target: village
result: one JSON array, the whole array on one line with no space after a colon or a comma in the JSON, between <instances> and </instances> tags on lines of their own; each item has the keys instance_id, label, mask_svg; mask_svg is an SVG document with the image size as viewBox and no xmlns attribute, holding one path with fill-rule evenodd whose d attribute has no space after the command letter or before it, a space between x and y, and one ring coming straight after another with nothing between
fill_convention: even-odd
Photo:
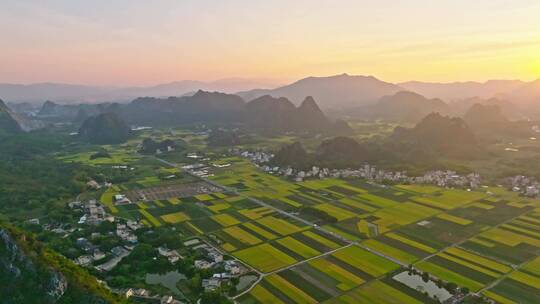
<instances>
[{"instance_id":1,"label":"village","mask_svg":"<svg viewBox=\"0 0 540 304\"><path fill-rule=\"evenodd\" d=\"M73 246L77 249L77 253L69 257L76 264L103 275L110 273L141 244L138 235L146 235L154 233L153 229L147 228L141 221L125 219L108 214L104 206L98 200L93 199L86 201L73 201L68 204L69 209L75 214L80 214L79 220L71 225L64 223L41 225L43 229L57 235L64 240L73 240ZM199 287L206 292L214 292L221 288L224 283L229 284L252 270L236 259L224 254L210 242L198 237L182 241L179 249L168 249L166 243L158 246L153 259L167 259L171 269L176 269L177 265L186 260L192 261L191 267L197 272L205 273ZM110 288L112 292L146 303L190 303L186 297L177 295L156 293L144 288L137 287L125 288ZM113 198L120 204L132 203L123 195L118 195ZM27 222L33 225L40 225L39 219L32 219ZM174 227L170 231L173 236ZM181 235L175 236L180 239Z\"/></svg>"},{"instance_id":2,"label":"village","mask_svg":"<svg viewBox=\"0 0 540 304\"><path fill-rule=\"evenodd\" d=\"M233 155L242 157L250 160L256 166L267 173L287 178L297 182L301 182L307 179L314 178L322 179L327 178L358 179L358 178L379 183L427 184L431 184L441 187L454 187L470 189L475 189L481 186L481 179L480 175L476 173L472 173L465 175L461 175L454 171L448 170L440 170L430 171L421 176L412 177L407 175L405 171L387 171L379 169L369 164L366 164L359 168L353 169L337 169L321 168L314 166L309 170L301 170L290 167L269 166L268 164L274 156L273 154L262 151L252 151L236 149L231 149L229 152Z\"/></svg>"},{"instance_id":3,"label":"village","mask_svg":"<svg viewBox=\"0 0 540 304\"><path fill-rule=\"evenodd\" d=\"M540 184L535 178L521 175L516 175L518 176L509 177L504 180L505 184L514 192L517 192L527 197L536 198L540 197Z\"/></svg>"}]
</instances>

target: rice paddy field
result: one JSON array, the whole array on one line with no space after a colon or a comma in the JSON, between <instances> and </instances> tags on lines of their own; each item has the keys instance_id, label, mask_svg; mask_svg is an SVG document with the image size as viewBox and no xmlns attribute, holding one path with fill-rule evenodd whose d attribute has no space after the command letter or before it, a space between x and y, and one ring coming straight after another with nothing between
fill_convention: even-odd
<instances>
[{"instance_id":1,"label":"rice paddy field","mask_svg":"<svg viewBox=\"0 0 540 304\"><path fill-rule=\"evenodd\" d=\"M170 182L158 178L159 173L179 173L178 169L134 156L131 142L123 147L107 147L112 156L109 160L91 160L88 151L62 157L66 161L78 161L97 166L119 164L138 167L134 180L114 186L101 193L100 200L113 215L128 219L139 219L149 227L173 225L181 238L203 237L226 253L239 259L262 277L258 284L235 299L240 303L431 303L433 299L392 279L392 275L404 265L410 265L435 277L483 295L499 303L540 303L540 202L523 198L502 188L480 188L478 192L419 185L382 186L359 180L343 180L331 179L294 182L262 172L245 160L233 157L211 160L232 164L225 168L211 168L210 180L231 189L227 191L215 189L206 193L173 194L119 206L114 204L112 196L135 190L145 191L201 181L188 176ZM309 225L274 209L292 214L315 225ZM269 204L264 206L251 199Z\"/></svg>"},{"instance_id":2,"label":"rice paddy field","mask_svg":"<svg viewBox=\"0 0 540 304\"><path fill-rule=\"evenodd\" d=\"M385 277L401 267L394 260L408 264L435 277L479 293L493 300L508 303L536 303L536 296L540 291L535 284L540 271L538 262L534 263L540 253L540 202L520 197L501 188L483 188L477 191L469 191L417 185L382 186L364 182L327 179L294 183L259 171L243 160L233 159L233 167L215 171L214 181L236 189L243 195L255 198L282 210L292 212L357 245L337 244L320 250L314 247L306 248L297 241L309 244L305 237L316 230L309 229L300 233L294 232L291 236L295 241L285 238L286 232L277 230L266 223L271 217L257 217L256 212L244 213L258 219L255 223L272 234L257 239L262 242L251 249L243 249L235 256L248 261L255 268L269 273L253 290L239 298L241 303L263 303L268 295L277 303L416 303L424 303L431 300ZM276 265L267 265L248 257L261 254L261 244L269 244L293 259L278 255ZM315 209L332 217L335 221L329 222L305 210ZM522 269L521 264L537 271L532 273ZM380 290L387 290L383 297ZM330 254L326 252L342 248ZM372 256L371 251L379 253Z\"/></svg>"}]
</instances>

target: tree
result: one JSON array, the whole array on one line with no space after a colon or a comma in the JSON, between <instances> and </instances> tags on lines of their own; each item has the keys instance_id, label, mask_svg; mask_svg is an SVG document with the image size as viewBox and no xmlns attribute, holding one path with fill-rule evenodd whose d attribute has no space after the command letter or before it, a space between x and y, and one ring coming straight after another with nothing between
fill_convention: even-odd
<instances>
[{"instance_id":1,"label":"tree","mask_svg":"<svg viewBox=\"0 0 540 304\"><path fill-rule=\"evenodd\" d=\"M427 283L428 282L430 277L428 272L423 272L422 275L422 280Z\"/></svg>"},{"instance_id":2,"label":"tree","mask_svg":"<svg viewBox=\"0 0 540 304\"><path fill-rule=\"evenodd\" d=\"M142 243L144 244L140 244L134 248L129 257L130 257L131 260L146 260L151 258L155 256L155 250L151 245Z\"/></svg>"},{"instance_id":3,"label":"tree","mask_svg":"<svg viewBox=\"0 0 540 304\"><path fill-rule=\"evenodd\" d=\"M455 293L457 289L457 285L455 283L449 282L446 284L445 284L444 288L452 294L456 294Z\"/></svg>"}]
</instances>

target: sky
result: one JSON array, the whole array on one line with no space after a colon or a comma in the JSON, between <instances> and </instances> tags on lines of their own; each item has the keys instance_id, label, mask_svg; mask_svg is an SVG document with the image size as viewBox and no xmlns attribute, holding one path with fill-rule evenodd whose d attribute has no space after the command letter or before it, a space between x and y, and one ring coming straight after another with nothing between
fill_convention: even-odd
<instances>
[{"instance_id":1,"label":"sky","mask_svg":"<svg viewBox=\"0 0 540 304\"><path fill-rule=\"evenodd\" d=\"M212 80L232 77L268 79L286 82L309 76L324 76L344 73L360 75L371 75L389 82L415 80L439 82L498 79L513 79L532 80L540 77L540 0L383 0L375 1L353 0L107 0L78 1L72 0L0 0L0 82L17 83L55 82L97 85L149 85L187 79Z\"/></svg>"}]
</instances>

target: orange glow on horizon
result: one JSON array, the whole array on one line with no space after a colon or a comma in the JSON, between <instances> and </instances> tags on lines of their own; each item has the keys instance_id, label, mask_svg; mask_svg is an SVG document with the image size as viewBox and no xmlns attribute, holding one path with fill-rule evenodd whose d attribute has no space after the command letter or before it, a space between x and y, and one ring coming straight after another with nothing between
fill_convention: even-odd
<instances>
[{"instance_id":1,"label":"orange glow on horizon","mask_svg":"<svg viewBox=\"0 0 540 304\"><path fill-rule=\"evenodd\" d=\"M150 85L188 79L206 81L232 77L272 79L283 84L307 76L325 76L346 73L353 75L372 75L389 83L413 80L442 82L499 79L513 79L532 80L540 77L540 3L535 1L443 1L427 5L423 0L411 0L401 4L394 1L376 3L348 0L334 1L314 0L260 2L236 0L228 3L186 0L176 1L135 2L123 0L117 2L76 2L61 0L49 5L36 1L8 1L0 12L0 82L19 83L54 82L108 85Z\"/></svg>"}]
</instances>

